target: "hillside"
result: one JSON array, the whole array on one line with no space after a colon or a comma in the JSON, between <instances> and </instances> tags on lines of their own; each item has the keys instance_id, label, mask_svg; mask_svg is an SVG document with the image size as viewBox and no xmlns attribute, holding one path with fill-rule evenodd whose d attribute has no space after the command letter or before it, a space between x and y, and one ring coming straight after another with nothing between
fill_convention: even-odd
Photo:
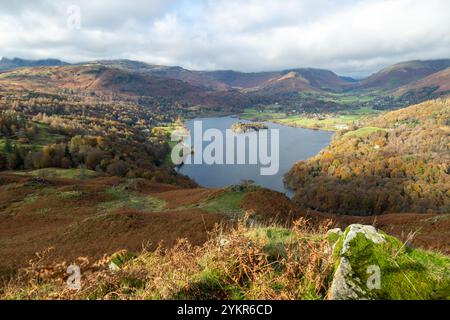
<instances>
[{"instance_id":1,"label":"hillside","mask_svg":"<svg viewBox=\"0 0 450 320\"><path fill-rule=\"evenodd\" d=\"M368 120L355 130L341 133L335 136L331 145L314 158L297 163L285 177L287 185L295 190L295 199L297 203L316 210L344 214L370 215L397 212L408 212L413 213L429 212L444 213L450 211L449 178L448 164L450 160L449 139L450 99L446 99L431 101L396 111L389 112L373 119Z\"/></svg>"},{"instance_id":2,"label":"hillside","mask_svg":"<svg viewBox=\"0 0 450 320\"><path fill-rule=\"evenodd\" d=\"M203 91L199 88L188 84L188 83L177 80L167 79L162 77L150 76L134 73L112 68L99 69L99 71L90 84L84 89L95 91L108 91L133 95L148 96L167 97L176 100L176 99L187 98L188 95L196 95ZM82 74L88 72L83 71ZM92 74L90 70L88 74Z\"/></svg>"},{"instance_id":3,"label":"hillside","mask_svg":"<svg viewBox=\"0 0 450 320\"><path fill-rule=\"evenodd\" d=\"M127 61L127 67L107 66L97 63L56 67L22 68L0 74L0 209L0 256L8 258L0 259L0 298L27 299L55 298L94 299L132 298L137 299L328 299L345 299L335 275L340 273L338 265L347 255L340 251L340 245L351 230L360 227L353 224L373 225L385 232L377 231L386 241L386 246L368 245L374 257L389 260L383 265L389 273L394 263L417 281L412 287L421 286L421 295L410 295L411 289L398 279L398 272L390 274L392 281L406 290L396 290L395 286L369 297L378 299L421 298L445 299L448 258L438 252L449 253L450 244L448 208L449 100L439 100L384 114L372 119L358 118L362 127L338 134L330 147L316 157L294 167L286 181L297 190L294 201L279 193L248 184L219 189L200 188L188 178L178 174L167 160L170 151L169 134L181 125L179 119L195 116L206 111L231 111L220 103L243 108L243 101L259 104L257 96L236 90L218 91L177 80L134 71ZM293 71L266 81L282 84L275 90L305 90L313 81ZM78 291L65 290L66 267L77 262L83 269L83 276L93 281ZM348 228L330 239L333 227ZM354 101L352 97L335 94L333 98ZM357 256L352 263L371 261ZM208 109L198 104L214 103ZM389 212L381 217L369 215ZM314 85L326 86L325 80Z\"/></svg>"},{"instance_id":4,"label":"hillside","mask_svg":"<svg viewBox=\"0 0 450 320\"><path fill-rule=\"evenodd\" d=\"M377 89L390 90L419 80L442 70L450 67L450 59L441 59L443 60L411 61L399 63L384 69L359 82L359 87L365 89Z\"/></svg>"},{"instance_id":5,"label":"hillside","mask_svg":"<svg viewBox=\"0 0 450 320\"><path fill-rule=\"evenodd\" d=\"M194 71L174 66L162 66L147 64L142 62L127 60L103 60L96 63L106 66L139 73L172 79L180 80L195 86L203 87L219 91L225 91L234 88L248 92L263 91L268 88L271 92L278 93L308 91L314 91L329 90L335 92L351 87L354 81L338 76L331 71L311 68L303 68L280 71L247 73L234 71Z\"/></svg>"},{"instance_id":6,"label":"hillside","mask_svg":"<svg viewBox=\"0 0 450 320\"><path fill-rule=\"evenodd\" d=\"M333 71L311 68L299 68L280 71L260 72L247 73L234 71L192 71L179 67L157 66L134 61L124 60L103 61L99 62L104 65L147 75L179 80L197 87L219 92L233 92L234 105L245 104L269 105L277 102L286 107L286 110L299 109L298 112L327 112L339 110L365 107L386 110L404 107L413 104L440 97L448 93L448 72L444 70L450 67L450 60L446 59L437 60L413 61L402 62L388 67L364 79L357 81L353 79L336 75ZM196 99L195 103L208 103L210 99ZM334 97L340 95L344 96L341 100ZM225 98L216 103L226 102ZM350 99L356 102L349 105ZM221 94L215 93L216 97Z\"/></svg>"},{"instance_id":7,"label":"hillside","mask_svg":"<svg viewBox=\"0 0 450 320\"><path fill-rule=\"evenodd\" d=\"M56 67L26 68L4 73L0 76L0 81L7 86L8 84L34 90L40 90L47 89L56 92L61 88L78 90L97 91L107 91L135 95L160 96L179 98L188 94L200 92L200 89L183 82L159 77L152 77L137 73L128 72L120 69L110 68L94 64L85 64L87 65Z\"/></svg>"},{"instance_id":8,"label":"hillside","mask_svg":"<svg viewBox=\"0 0 450 320\"><path fill-rule=\"evenodd\" d=\"M314 87L310 84L308 80L303 77L297 72L292 71L282 76L278 75L262 83L255 87L246 90L246 92L253 92L257 94L268 95L274 95L286 93L298 92L319 92L320 90Z\"/></svg>"},{"instance_id":9,"label":"hillside","mask_svg":"<svg viewBox=\"0 0 450 320\"><path fill-rule=\"evenodd\" d=\"M436 74L436 80L430 79L430 86L434 85L438 78L442 77L439 72L450 67L450 60L446 59L437 60L413 61L402 62L388 67L364 79L357 81L347 77L341 77L328 70L309 68L299 68L280 71L246 73L231 70L225 71L193 71L178 67L152 65L136 61L124 60L97 61L102 65L145 74L184 81L192 85L219 91L229 90L235 88L248 92L256 92L265 93L267 89L270 94L294 93L299 92L341 92L349 90L390 90L402 87ZM424 87L428 81L424 81L420 87Z\"/></svg>"},{"instance_id":10,"label":"hillside","mask_svg":"<svg viewBox=\"0 0 450 320\"><path fill-rule=\"evenodd\" d=\"M0 60L0 71L4 71L11 70L24 67L30 67L53 66L60 66L67 65L69 64L65 62L57 59L31 60L27 60L19 58L15 58L11 59L4 57Z\"/></svg>"},{"instance_id":11,"label":"hillside","mask_svg":"<svg viewBox=\"0 0 450 320\"><path fill-rule=\"evenodd\" d=\"M297 72L309 82L313 87L318 88L325 91L338 92L351 87L354 81L337 75L333 72L328 70L317 69L311 68L305 68L301 69L295 69L291 71Z\"/></svg>"},{"instance_id":12,"label":"hillside","mask_svg":"<svg viewBox=\"0 0 450 320\"><path fill-rule=\"evenodd\" d=\"M62 90L69 91L96 93L100 95L122 95L134 97L147 97L156 99L164 103L177 103L186 107L219 107L224 110L248 106L254 103L264 102L263 100L243 94L235 90L217 91L200 86L195 86L183 81L140 72L131 71L124 68L106 67L102 64L90 63L88 64L54 67L21 68L0 74L0 87L9 91L28 91L52 93L61 93Z\"/></svg>"},{"instance_id":13,"label":"hillside","mask_svg":"<svg viewBox=\"0 0 450 320\"><path fill-rule=\"evenodd\" d=\"M281 71L253 73L245 73L230 71L223 71L207 72L206 74L215 80L219 80L231 87L235 87L240 88L247 92L259 92L265 94L271 94L293 92L319 92L323 90L340 91L344 88L350 87L352 83L338 76L331 71L311 68L296 69Z\"/></svg>"},{"instance_id":14,"label":"hillside","mask_svg":"<svg viewBox=\"0 0 450 320\"><path fill-rule=\"evenodd\" d=\"M441 94L450 92L450 68L448 68L443 70L426 77L420 80L404 86L400 87L396 92L397 95L403 95L409 93L419 93L428 90L434 94Z\"/></svg>"},{"instance_id":15,"label":"hillside","mask_svg":"<svg viewBox=\"0 0 450 320\"><path fill-rule=\"evenodd\" d=\"M260 89L269 87L276 82L280 83L285 80L295 78L290 75L297 74L297 85L288 84L285 88L281 88L280 92L311 91L329 90L338 91L351 85L351 82L346 80L327 70L314 69L310 68L268 72L264 72L246 73L234 71L195 71L189 70L179 67L161 66L151 65L139 62L126 60L100 61L98 63L107 66L123 69L129 71L184 81L195 86L199 86L219 91L229 90L233 88L240 89L246 91L257 91Z\"/></svg>"},{"instance_id":16,"label":"hillside","mask_svg":"<svg viewBox=\"0 0 450 320\"><path fill-rule=\"evenodd\" d=\"M220 81L216 81L205 72L188 70L181 67L173 66L167 66L153 65L142 62L129 60L102 60L95 62L104 66L125 70L130 72L134 72L166 78L179 80L198 87L202 87L219 91L225 91L231 89L231 87Z\"/></svg>"},{"instance_id":17,"label":"hillside","mask_svg":"<svg viewBox=\"0 0 450 320\"><path fill-rule=\"evenodd\" d=\"M247 89L255 87L268 80L274 77L278 73L274 72L259 72L247 73L230 70L215 71L203 72L215 81L219 81L230 87L238 88Z\"/></svg>"},{"instance_id":18,"label":"hillside","mask_svg":"<svg viewBox=\"0 0 450 320\"><path fill-rule=\"evenodd\" d=\"M316 91L340 92L344 90L353 89L389 90L421 80L450 67L450 60L446 59L402 62L385 68L364 79L357 81L351 78L337 75L333 71L311 68L296 68L278 71L248 73L230 70L206 71L189 70L178 66L171 66L157 65L136 61L123 59L121 60L103 60L74 64L74 66L97 65L143 75L179 80L196 87L201 87L219 91L225 91L234 88L254 91L260 88L268 86L273 82L291 78L291 74L296 74L300 81L307 82L310 86L307 91L312 88ZM0 71L7 71L27 67L41 67L64 66L69 64L58 59L30 60L18 58L1 58L0 63ZM298 90L296 86L291 86L293 90Z\"/></svg>"},{"instance_id":19,"label":"hillside","mask_svg":"<svg viewBox=\"0 0 450 320\"><path fill-rule=\"evenodd\" d=\"M104 60L68 65L53 59L42 61L27 61L22 59L4 60L5 64L10 66L0 74L0 89L17 91L36 90L55 93L62 89L73 90L86 90L104 95L113 93L122 95L151 97L166 103L176 103L187 109L197 110L205 108L204 113L238 113L246 108L269 107L275 104L282 108L281 112L290 113L329 113L366 108L381 110L390 110L437 98L448 93L448 73L444 70L450 66L449 60L412 61L400 63L389 67L365 79L359 81L346 77L339 76L331 71L312 68L300 68L277 71L248 73L233 71L193 71L181 67L154 65L134 60Z\"/></svg>"},{"instance_id":20,"label":"hillside","mask_svg":"<svg viewBox=\"0 0 450 320\"><path fill-rule=\"evenodd\" d=\"M0 170L37 170L52 167L63 169L73 169L82 168L109 175L141 177L155 181L173 182L183 185L194 185L191 181L179 175L165 161L170 151L170 131L175 129L174 122L185 111L176 104L148 97L136 98L118 94L101 94L66 88L51 94L52 88L33 89L42 86L38 81L28 85L33 91L24 90L10 91L14 84L6 91L0 93Z\"/></svg>"},{"instance_id":21,"label":"hillside","mask_svg":"<svg viewBox=\"0 0 450 320\"><path fill-rule=\"evenodd\" d=\"M449 258L441 254L410 247L423 237L425 246L433 245L428 239L433 233L435 241L445 241L444 233L448 231L448 216L423 215L407 218L415 224L402 230L413 232L420 226L425 231L407 239L403 242L369 226L352 225L343 232L336 229L330 230L332 224L324 220L313 225L302 217L290 226L281 227L262 220L259 212L267 212L267 206L253 207L251 203L270 203L280 214L290 207L288 199L269 191L236 189L217 190L195 189L184 190L141 180L126 180L114 178L98 178L93 180L41 179L2 174L1 179L2 200L0 245L0 255L9 257L0 261L0 274L10 280L0 283L0 297L10 299L240 299L355 299L341 291L342 283L339 266L343 258L349 258L356 274L342 274L346 281L367 276L366 269L374 260L382 269L384 279L389 278L388 286L384 286L382 291L359 291L359 298L382 299L448 299L448 276ZM72 263L79 265L84 272L80 290L71 290L66 287L67 266ZM231 224L228 219L236 213L247 214L240 222ZM241 199L230 206L230 197ZM348 252L340 251L345 240ZM391 226L396 224L395 216L390 218ZM435 222L439 219L444 220L436 227ZM404 281L405 276L411 277L411 282ZM365 237L365 232L374 233ZM365 251L358 249L363 244ZM255 225L255 218L261 224Z\"/></svg>"}]
</instances>

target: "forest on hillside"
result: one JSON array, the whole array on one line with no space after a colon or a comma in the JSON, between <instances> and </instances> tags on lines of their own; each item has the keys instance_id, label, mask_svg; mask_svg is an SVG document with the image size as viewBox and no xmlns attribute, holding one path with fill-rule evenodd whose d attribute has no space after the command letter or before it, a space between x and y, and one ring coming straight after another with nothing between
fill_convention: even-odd
<instances>
[{"instance_id":1,"label":"forest on hillside","mask_svg":"<svg viewBox=\"0 0 450 320\"><path fill-rule=\"evenodd\" d=\"M132 98L121 95L81 94L60 92L59 94L15 92L8 91L0 94L0 170L33 170L47 168L81 168L115 176L146 178L150 180L171 183L178 183L188 186L193 185L188 179L176 174L172 167L166 164L165 160L170 152L170 130L166 126L173 124L178 116L177 105L167 104L162 101L141 97Z\"/></svg>"},{"instance_id":2,"label":"forest on hillside","mask_svg":"<svg viewBox=\"0 0 450 320\"><path fill-rule=\"evenodd\" d=\"M426 102L403 109L387 113L366 121L356 128L336 134L331 145L315 157L298 163L285 175L285 183L295 191L295 201L305 207L321 211L350 215L370 215L397 212L409 212L420 213L431 212L450 212L450 99L446 98Z\"/></svg>"}]
</instances>

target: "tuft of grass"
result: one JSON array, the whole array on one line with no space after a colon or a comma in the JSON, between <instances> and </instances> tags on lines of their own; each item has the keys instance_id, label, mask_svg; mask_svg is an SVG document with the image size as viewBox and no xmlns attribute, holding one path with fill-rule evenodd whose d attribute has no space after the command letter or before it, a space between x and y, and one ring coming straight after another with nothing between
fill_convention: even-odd
<instances>
[{"instance_id":1,"label":"tuft of grass","mask_svg":"<svg viewBox=\"0 0 450 320\"><path fill-rule=\"evenodd\" d=\"M98 205L98 208L103 211L108 211L108 212L120 209L133 209L145 211L159 211L163 210L166 206L165 201L159 199L151 196L138 194L134 192L127 190L121 186L117 187L113 187L106 189L104 193L112 199L110 201L104 202Z\"/></svg>"},{"instance_id":2,"label":"tuft of grass","mask_svg":"<svg viewBox=\"0 0 450 320\"><path fill-rule=\"evenodd\" d=\"M244 211L241 207L242 201L246 193L245 191L237 191L239 192L225 190L219 194L214 196L199 204L198 207L203 209L210 213L224 213L230 216L234 217L238 217L242 218Z\"/></svg>"},{"instance_id":3,"label":"tuft of grass","mask_svg":"<svg viewBox=\"0 0 450 320\"><path fill-rule=\"evenodd\" d=\"M385 131L387 130L382 128L376 127L365 127L352 131L348 132L344 134L344 137L366 137L375 132L381 131Z\"/></svg>"},{"instance_id":4,"label":"tuft of grass","mask_svg":"<svg viewBox=\"0 0 450 320\"><path fill-rule=\"evenodd\" d=\"M81 198L83 196L83 192L75 190L71 191L67 191L58 193L57 196L62 199L72 200L76 200Z\"/></svg>"},{"instance_id":5,"label":"tuft of grass","mask_svg":"<svg viewBox=\"0 0 450 320\"><path fill-rule=\"evenodd\" d=\"M28 195L22 200L22 204L24 204L25 205L34 203L35 201L39 199L40 195L38 194L33 193Z\"/></svg>"},{"instance_id":6,"label":"tuft of grass","mask_svg":"<svg viewBox=\"0 0 450 320\"><path fill-rule=\"evenodd\" d=\"M289 229L273 227L260 228L256 228L249 236L255 239L262 239L265 243L264 248L264 252L268 255L270 259L276 261L277 259L286 257L287 253L287 247L295 243L296 240L295 233L289 230Z\"/></svg>"}]
</instances>

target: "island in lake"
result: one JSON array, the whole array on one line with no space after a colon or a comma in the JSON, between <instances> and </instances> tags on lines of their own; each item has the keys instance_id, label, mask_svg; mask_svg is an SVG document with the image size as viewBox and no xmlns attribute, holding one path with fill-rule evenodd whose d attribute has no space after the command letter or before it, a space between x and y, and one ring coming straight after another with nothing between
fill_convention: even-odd
<instances>
[{"instance_id":1,"label":"island in lake","mask_svg":"<svg viewBox=\"0 0 450 320\"><path fill-rule=\"evenodd\" d=\"M257 122L250 122L246 123L242 122L238 122L234 124L233 124L232 128L233 132L238 133L246 133L255 131L264 130L268 129L268 126L266 124Z\"/></svg>"}]
</instances>

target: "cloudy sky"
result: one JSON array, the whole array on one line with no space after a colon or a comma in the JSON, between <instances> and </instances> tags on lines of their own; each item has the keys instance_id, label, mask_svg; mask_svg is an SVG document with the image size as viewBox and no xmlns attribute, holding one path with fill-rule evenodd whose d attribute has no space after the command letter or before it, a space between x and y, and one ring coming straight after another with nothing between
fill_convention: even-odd
<instances>
[{"instance_id":1,"label":"cloudy sky","mask_svg":"<svg viewBox=\"0 0 450 320\"><path fill-rule=\"evenodd\" d=\"M136 0L132 1L114 0L0 0L0 56L31 58L58 58L71 62L99 59L114 59L121 58L134 59L156 64L177 65L192 69L231 69L245 71L257 71L305 67L327 68L344 75L362 76L390 64L401 61L416 59L450 58L450 1L446 0L223 0Z\"/></svg>"}]
</instances>

